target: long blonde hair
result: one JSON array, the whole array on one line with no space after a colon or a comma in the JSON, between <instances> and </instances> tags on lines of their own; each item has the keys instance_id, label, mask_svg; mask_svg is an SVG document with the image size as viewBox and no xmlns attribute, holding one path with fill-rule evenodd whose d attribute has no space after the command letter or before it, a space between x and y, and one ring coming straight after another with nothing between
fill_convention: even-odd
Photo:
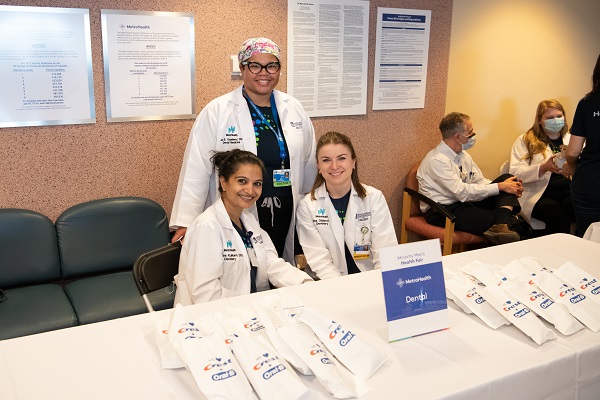
<instances>
[{"instance_id":1,"label":"long blonde hair","mask_svg":"<svg viewBox=\"0 0 600 400\"><path fill-rule=\"evenodd\" d=\"M547 109L554 108L562 112L565 119L565 124L559 133L562 138L568 130L568 126L566 122L566 117L564 109L560 102L554 99L542 100L538 105L533 125L525 134L523 139L527 148L528 154L522 158L526 160L531 160L535 154L539 154L545 152L550 141L549 137L543 130L541 119Z\"/></svg>"},{"instance_id":2,"label":"long blonde hair","mask_svg":"<svg viewBox=\"0 0 600 400\"><path fill-rule=\"evenodd\" d=\"M352 160L355 160L355 166L351 175L351 181L358 195L363 200L367 195L366 190L359 180L358 175L358 165L354 148L348 136L334 131L330 131L321 136L317 143L315 156L318 163L318 153L321 147L328 144L341 144L346 146L350 151ZM315 190L323 184L325 180L321 174L317 173L316 179L310 192L312 200L316 200Z\"/></svg>"}]
</instances>

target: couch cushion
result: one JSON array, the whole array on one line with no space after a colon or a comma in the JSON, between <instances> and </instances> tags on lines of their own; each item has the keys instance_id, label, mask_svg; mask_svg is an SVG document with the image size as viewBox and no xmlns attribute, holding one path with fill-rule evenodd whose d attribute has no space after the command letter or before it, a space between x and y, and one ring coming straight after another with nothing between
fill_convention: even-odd
<instances>
[{"instance_id":1,"label":"couch cushion","mask_svg":"<svg viewBox=\"0 0 600 400\"><path fill-rule=\"evenodd\" d=\"M51 221L43 215L33 211L18 209L0 209L0 289L6 288L60 280L60 265L55 228Z\"/></svg>"},{"instance_id":2,"label":"couch cushion","mask_svg":"<svg viewBox=\"0 0 600 400\"><path fill-rule=\"evenodd\" d=\"M80 276L127 270L131 271L133 264L141 254L163 246L170 242L167 216L163 208L152 200L134 197L122 197L90 201L70 208L61 214L56 221L56 226L62 269L62 276L67 279Z\"/></svg>"},{"instance_id":3,"label":"couch cushion","mask_svg":"<svg viewBox=\"0 0 600 400\"><path fill-rule=\"evenodd\" d=\"M5 290L6 299L0 303L0 340L44 332L78 325L76 315L65 293L61 287L55 284L44 284L40 285L30 286Z\"/></svg>"},{"instance_id":4,"label":"couch cushion","mask_svg":"<svg viewBox=\"0 0 600 400\"><path fill-rule=\"evenodd\" d=\"M126 271L76 280L66 285L65 290L74 308L80 324L86 324L148 312L145 304L135 284L131 271ZM174 294L164 290L160 290L150 294L150 299L156 310L165 309L173 306Z\"/></svg>"}]
</instances>

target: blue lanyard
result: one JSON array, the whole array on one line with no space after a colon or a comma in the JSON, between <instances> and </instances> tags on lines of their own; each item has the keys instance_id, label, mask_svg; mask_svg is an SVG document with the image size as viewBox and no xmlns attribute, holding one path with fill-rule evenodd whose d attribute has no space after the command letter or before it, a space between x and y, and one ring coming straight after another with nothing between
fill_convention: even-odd
<instances>
[{"instance_id":1,"label":"blue lanyard","mask_svg":"<svg viewBox=\"0 0 600 400\"><path fill-rule=\"evenodd\" d=\"M282 167L283 169L285 164L284 162L287 156L284 139L282 134L281 134L279 121L278 120L278 114L274 97L274 93L271 93L270 100L271 108L273 113L273 117L277 130L272 127L267 120L264 115L260 110L254 103L247 95L244 88L242 88L242 92L245 98L254 110L259 116L265 125L274 133L277 140L280 152L279 153L280 157L282 161Z\"/></svg>"}]
</instances>

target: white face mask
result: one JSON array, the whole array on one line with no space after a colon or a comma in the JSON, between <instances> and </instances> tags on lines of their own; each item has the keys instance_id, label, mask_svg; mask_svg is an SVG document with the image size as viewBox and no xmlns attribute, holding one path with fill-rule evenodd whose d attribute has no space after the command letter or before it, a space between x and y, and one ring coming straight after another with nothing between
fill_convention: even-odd
<instances>
[{"instance_id":1,"label":"white face mask","mask_svg":"<svg viewBox=\"0 0 600 400\"><path fill-rule=\"evenodd\" d=\"M563 127L564 127L565 123L564 117L560 118L555 118L542 121L544 122L544 129L549 132L552 133L556 133L560 132Z\"/></svg>"},{"instance_id":2,"label":"white face mask","mask_svg":"<svg viewBox=\"0 0 600 400\"><path fill-rule=\"evenodd\" d=\"M466 143L462 144L461 143L462 149L463 150L467 150L473 147L476 141L476 136L474 135L470 137L469 137Z\"/></svg>"}]
</instances>

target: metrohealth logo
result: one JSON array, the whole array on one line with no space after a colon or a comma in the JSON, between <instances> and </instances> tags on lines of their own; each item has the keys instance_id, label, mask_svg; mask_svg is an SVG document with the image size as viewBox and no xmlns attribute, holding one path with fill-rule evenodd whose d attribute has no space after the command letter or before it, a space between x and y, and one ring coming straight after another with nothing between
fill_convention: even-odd
<instances>
[{"instance_id":1,"label":"metrohealth logo","mask_svg":"<svg viewBox=\"0 0 600 400\"><path fill-rule=\"evenodd\" d=\"M227 240L226 243L226 247L228 248L232 248L232 242L231 240Z\"/></svg>"},{"instance_id":2,"label":"metrohealth logo","mask_svg":"<svg viewBox=\"0 0 600 400\"><path fill-rule=\"evenodd\" d=\"M317 211L317 215L322 216L324 216L326 212L324 208L319 208Z\"/></svg>"},{"instance_id":3,"label":"metrohealth logo","mask_svg":"<svg viewBox=\"0 0 600 400\"><path fill-rule=\"evenodd\" d=\"M228 133L235 133L236 127L234 126L229 126L228 129Z\"/></svg>"}]
</instances>

